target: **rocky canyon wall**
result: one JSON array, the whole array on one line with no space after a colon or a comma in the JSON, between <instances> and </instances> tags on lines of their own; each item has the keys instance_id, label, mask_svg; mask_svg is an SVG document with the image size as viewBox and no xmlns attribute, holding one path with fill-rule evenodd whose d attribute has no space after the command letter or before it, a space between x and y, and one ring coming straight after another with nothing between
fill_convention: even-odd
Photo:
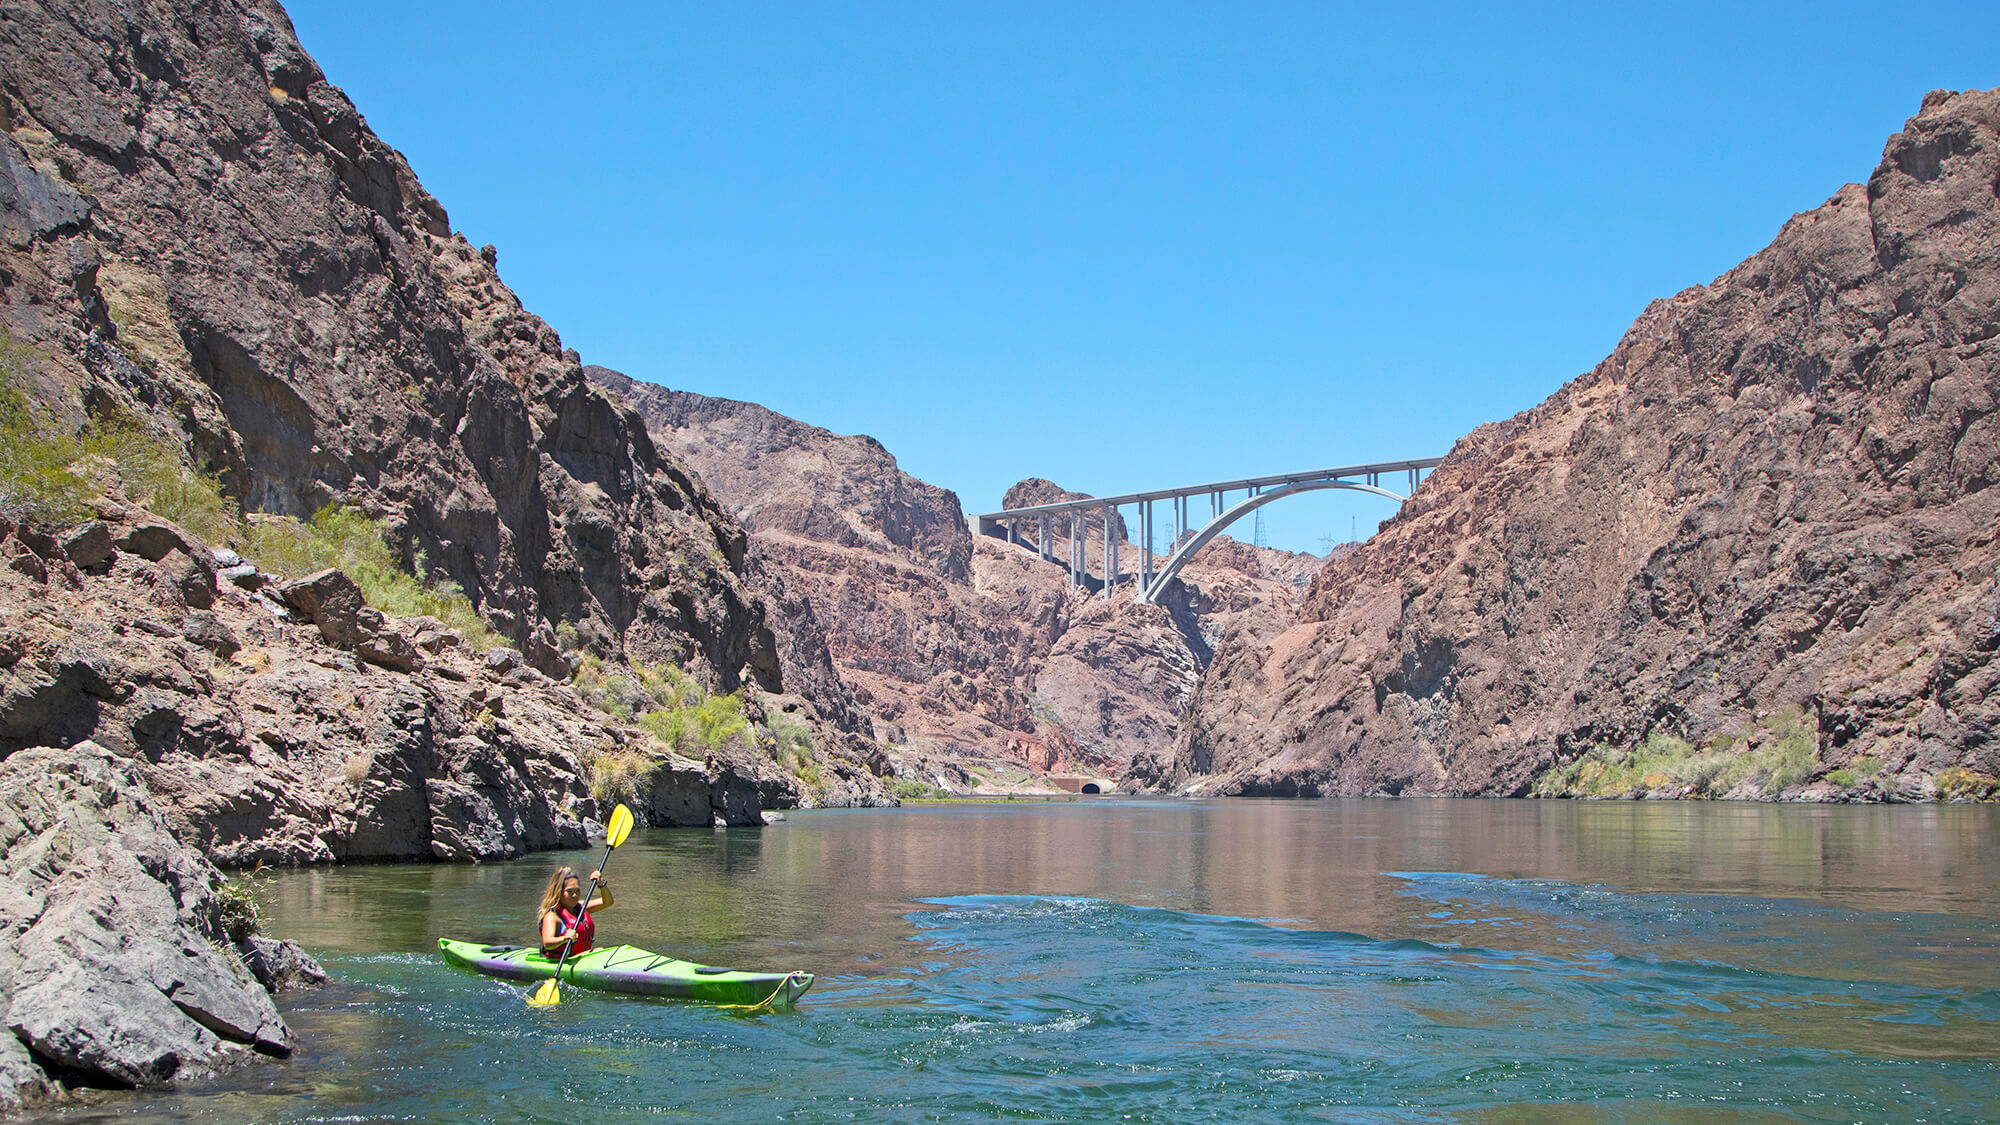
<instances>
[{"instance_id":1,"label":"rocky canyon wall","mask_svg":"<svg viewBox=\"0 0 2000 1125\"><path fill-rule=\"evenodd\" d=\"M1112 599L1068 581L1065 545L1042 558L1031 545L972 535L956 495L909 476L874 438L838 435L758 406L638 382L609 369L589 367L586 375L632 404L644 417L658 445L687 460L752 534L754 552L785 574L788 586L806 593L840 671L888 744L903 775L959 790L1038 784L1033 776L1046 773L1149 778L1161 772L1210 646L1232 631L1260 633L1287 624L1292 601L1319 560L1220 540L1199 555L1166 606L1134 606L1129 583ZM1081 496L1035 478L1008 491L1009 506ZM1102 521L1094 517L1085 528L1085 549L1094 574L1102 575ZM1126 542L1120 553L1128 577L1137 548Z\"/></svg>"},{"instance_id":2,"label":"rocky canyon wall","mask_svg":"<svg viewBox=\"0 0 2000 1125\"><path fill-rule=\"evenodd\" d=\"M1184 792L1273 794L1586 792L1608 777L1622 795L1718 795L1880 799L1986 792L2000 772L2000 703L1994 655L2000 641L1995 538L2000 526L2000 197L2000 93L1934 93L1888 146L1873 175L1787 223L1770 246L1713 282L1652 303L1606 361L1531 410L1467 436L1384 531L1318 576L1297 623L1267 640L1225 646L1211 666L1162 785ZM1734 769L1761 754L1789 756L1785 768Z\"/></svg>"},{"instance_id":3,"label":"rocky canyon wall","mask_svg":"<svg viewBox=\"0 0 2000 1125\"><path fill-rule=\"evenodd\" d=\"M494 248L469 246L411 171L307 55L275 2L13 4L0 17L0 311L36 397L73 430L89 416L127 418L183 449L251 513L303 516L335 501L384 520L405 566L452 580L537 672L564 679L576 652L685 666L711 690L751 689L788 699L865 798L872 741L811 617L783 611L796 597L748 556L747 536L682 464L659 453L639 419L586 382L577 356L500 281Z\"/></svg>"}]
</instances>

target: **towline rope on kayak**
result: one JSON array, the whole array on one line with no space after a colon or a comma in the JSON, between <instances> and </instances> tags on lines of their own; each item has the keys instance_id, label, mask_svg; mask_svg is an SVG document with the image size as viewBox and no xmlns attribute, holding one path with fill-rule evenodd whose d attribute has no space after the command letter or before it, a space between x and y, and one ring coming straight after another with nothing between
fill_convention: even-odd
<instances>
[{"instance_id":1,"label":"towline rope on kayak","mask_svg":"<svg viewBox=\"0 0 2000 1125\"><path fill-rule=\"evenodd\" d=\"M801 978L805 978L809 986L812 975L801 971L794 971L785 975L775 990L762 1001L755 1004L736 1005L732 1004L718 1005L723 1009L748 1014L772 1010L774 1002Z\"/></svg>"}]
</instances>

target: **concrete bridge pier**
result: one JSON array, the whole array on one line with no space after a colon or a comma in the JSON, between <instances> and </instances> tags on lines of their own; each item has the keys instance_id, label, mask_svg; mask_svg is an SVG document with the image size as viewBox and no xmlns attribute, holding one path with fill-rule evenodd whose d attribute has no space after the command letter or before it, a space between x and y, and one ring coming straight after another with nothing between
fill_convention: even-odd
<instances>
[{"instance_id":1,"label":"concrete bridge pier","mask_svg":"<svg viewBox=\"0 0 2000 1125\"><path fill-rule=\"evenodd\" d=\"M1107 506L1103 511L1103 521L1105 545L1104 554L1106 573L1104 592L1106 599L1110 599L1118 577L1117 538L1115 531L1116 515L1117 510L1115 506Z\"/></svg>"}]
</instances>

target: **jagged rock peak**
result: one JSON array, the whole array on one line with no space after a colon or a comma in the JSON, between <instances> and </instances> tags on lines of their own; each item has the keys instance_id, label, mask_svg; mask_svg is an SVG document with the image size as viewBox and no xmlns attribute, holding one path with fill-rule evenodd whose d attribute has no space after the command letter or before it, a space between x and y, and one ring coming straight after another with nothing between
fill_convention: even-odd
<instances>
[{"instance_id":1,"label":"jagged rock peak","mask_svg":"<svg viewBox=\"0 0 2000 1125\"><path fill-rule=\"evenodd\" d=\"M747 402L711 397L641 382L602 366L583 369L592 384L614 391L638 410L654 433L723 495L740 498L734 514L753 530L793 535L850 546L889 547L938 570L948 579L962 583L970 576L971 540L957 495L903 473L893 456L873 437L840 435Z\"/></svg>"},{"instance_id":2,"label":"jagged rock peak","mask_svg":"<svg viewBox=\"0 0 2000 1125\"><path fill-rule=\"evenodd\" d=\"M1011 486L1004 495L1001 506L1005 510L1039 506L1091 499L1092 494L1065 489L1053 482L1042 478L1026 478ZM1077 534L1099 536L1103 534L1104 519L1101 510L1086 510L1075 517ZM1120 514L1113 517L1113 533L1119 542L1130 542L1131 538L1124 517ZM1071 525L1069 518L1051 520L1051 535L1070 535ZM1025 537L1033 537L1025 524L1018 532Z\"/></svg>"}]
</instances>

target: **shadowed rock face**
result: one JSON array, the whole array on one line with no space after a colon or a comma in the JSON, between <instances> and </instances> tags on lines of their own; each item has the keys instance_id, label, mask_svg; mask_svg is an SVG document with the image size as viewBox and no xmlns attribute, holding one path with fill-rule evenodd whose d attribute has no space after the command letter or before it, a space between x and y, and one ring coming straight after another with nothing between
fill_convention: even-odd
<instances>
[{"instance_id":1,"label":"shadowed rock face","mask_svg":"<svg viewBox=\"0 0 2000 1125\"><path fill-rule=\"evenodd\" d=\"M33 378L78 423L84 405L124 411L178 438L254 512L305 515L335 498L387 519L407 563L423 558L456 581L538 670L560 677L567 669L552 626L569 622L592 650L684 665L722 691L745 685L805 697L837 730L829 745L866 736L817 634L771 611L787 595L747 557L745 535L683 467L657 453L640 421L585 382L577 356L500 281L492 248L475 249L451 229L445 211L302 49L280 7L260 0L112 5L79 0L16 5L0 24L0 320L38 354Z\"/></svg>"},{"instance_id":2,"label":"shadowed rock face","mask_svg":"<svg viewBox=\"0 0 2000 1125\"><path fill-rule=\"evenodd\" d=\"M1539 773L1600 745L1625 748L1662 733L1705 747L1754 743L1776 715L1796 715L1813 737L1817 774L1867 758L1882 771L1861 796L1924 796L1950 768L2000 775L2000 702L1993 654L2000 643L1995 538L2000 512L2000 198L2000 94L1931 94L1868 179L1787 223L1772 245L1722 277L1651 305L1608 359L1534 409L1468 435L1383 533L1321 573L1296 624L1272 638L1220 649L1162 784L1212 793L1521 793ZM1833 795L1824 782L1792 789L1799 796Z\"/></svg>"}]
</instances>

